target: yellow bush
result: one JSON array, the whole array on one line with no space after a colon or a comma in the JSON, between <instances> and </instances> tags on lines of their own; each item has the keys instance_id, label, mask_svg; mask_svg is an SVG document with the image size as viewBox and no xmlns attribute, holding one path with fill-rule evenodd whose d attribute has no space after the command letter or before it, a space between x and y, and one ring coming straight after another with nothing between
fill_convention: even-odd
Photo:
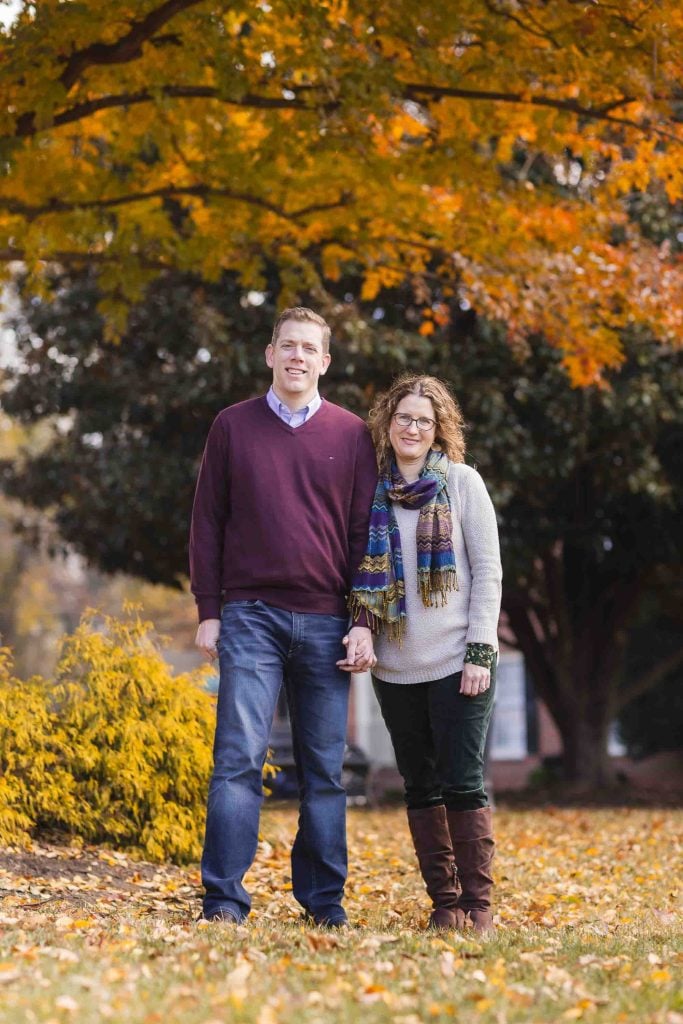
<instances>
[{"instance_id":1,"label":"yellow bush","mask_svg":"<svg viewBox=\"0 0 683 1024\"><path fill-rule=\"evenodd\" d=\"M211 761L211 749L215 717L213 700L205 690L206 668L174 677L150 626L131 611L121 621L108 617L99 620L92 611L85 616L76 632L65 640L53 683L37 678L24 683L12 677L8 651L0 659L0 842L21 842L32 830L54 829L95 842L107 842L139 852L153 860L189 861L199 855Z\"/></svg>"},{"instance_id":2,"label":"yellow bush","mask_svg":"<svg viewBox=\"0 0 683 1024\"><path fill-rule=\"evenodd\" d=\"M28 832L39 816L45 798L44 783L52 780L56 766L54 756L48 748L48 741L51 735L51 721L47 706L44 681L37 677L24 683L13 676L11 656L8 648L0 648L0 843L11 843L28 839Z\"/></svg>"}]
</instances>

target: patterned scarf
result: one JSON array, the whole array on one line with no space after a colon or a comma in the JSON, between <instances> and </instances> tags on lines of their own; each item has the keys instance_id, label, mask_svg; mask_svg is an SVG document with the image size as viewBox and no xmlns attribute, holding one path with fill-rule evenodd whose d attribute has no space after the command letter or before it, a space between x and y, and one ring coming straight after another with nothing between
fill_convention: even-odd
<instances>
[{"instance_id":1,"label":"patterned scarf","mask_svg":"<svg viewBox=\"0 0 683 1024\"><path fill-rule=\"evenodd\" d=\"M448 459L444 453L431 451L417 482L407 483L402 477L393 461L389 475L380 477L371 508L368 544L365 555L356 574L349 602L352 613L357 616L364 609L377 633L384 627L390 639L403 640L406 619L405 590L400 534L392 505L395 501L404 508L420 508L416 531L418 587L425 607L434 607L436 595L440 596L442 605L447 603L447 592L458 589L454 551L452 545L452 521L447 489Z\"/></svg>"}]
</instances>

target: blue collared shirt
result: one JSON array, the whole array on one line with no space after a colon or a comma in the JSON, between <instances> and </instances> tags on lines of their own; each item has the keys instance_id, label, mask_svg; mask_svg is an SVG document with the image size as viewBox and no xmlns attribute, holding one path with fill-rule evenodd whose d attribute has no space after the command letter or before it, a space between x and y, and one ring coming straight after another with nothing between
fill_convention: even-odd
<instances>
[{"instance_id":1,"label":"blue collared shirt","mask_svg":"<svg viewBox=\"0 0 683 1024\"><path fill-rule=\"evenodd\" d=\"M307 406L295 411L290 410L277 396L271 386L266 396L268 404L272 411L284 422L293 428L299 427L314 415L318 411L322 404L322 399L317 391L315 395Z\"/></svg>"}]
</instances>

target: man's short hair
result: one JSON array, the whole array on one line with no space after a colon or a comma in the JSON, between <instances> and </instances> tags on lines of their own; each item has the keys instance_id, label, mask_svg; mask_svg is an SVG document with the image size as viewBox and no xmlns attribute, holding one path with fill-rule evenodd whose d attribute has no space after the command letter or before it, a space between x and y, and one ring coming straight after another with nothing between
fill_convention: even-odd
<instances>
[{"instance_id":1,"label":"man's short hair","mask_svg":"<svg viewBox=\"0 0 683 1024\"><path fill-rule=\"evenodd\" d=\"M322 339L323 353L327 353L329 349L331 330L324 318L308 307L299 307L286 308L280 315L275 323L271 340L271 344L275 347L278 336L283 323L289 320L312 322L322 327Z\"/></svg>"}]
</instances>

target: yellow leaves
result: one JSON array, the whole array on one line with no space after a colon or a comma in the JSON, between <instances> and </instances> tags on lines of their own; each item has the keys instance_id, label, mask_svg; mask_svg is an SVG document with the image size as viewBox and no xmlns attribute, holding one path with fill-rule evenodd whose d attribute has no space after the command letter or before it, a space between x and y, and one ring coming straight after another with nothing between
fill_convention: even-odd
<instances>
[{"instance_id":1,"label":"yellow leaves","mask_svg":"<svg viewBox=\"0 0 683 1024\"><path fill-rule=\"evenodd\" d=\"M223 22L228 32L234 36L239 36L246 19L243 15L234 11L229 11L223 14Z\"/></svg>"},{"instance_id":2,"label":"yellow leaves","mask_svg":"<svg viewBox=\"0 0 683 1024\"><path fill-rule=\"evenodd\" d=\"M113 1019L139 1019L151 1024L252 1019L256 1024L293 1024L308 1019L336 1023L358 1019L413 1024L450 1019L497 1024L501 1021L658 1021L681 1024L661 1009L671 997L681 955L674 950L681 914L667 923L653 917L651 908L673 906L647 869L651 851L645 840L656 817L662 864L673 877L681 811L498 810L497 909L499 931L485 942L470 934L433 936L423 930L430 906L416 867L403 810L351 811L349 821L351 881L369 878L376 891L367 894L351 884L346 906L357 930L335 933L302 927L295 902L281 891L289 870L289 849L296 827L296 808L265 810L257 860L245 883L254 896L254 916L247 927L193 926L199 892L198 872L132 861L119 852L46 846L0 857L0 881L6 918L0 919L12 951L0 958L2 997L23 998L22 1014L48 1021L56 1013L96 1019L102 1004L112 1008ZM547 905L548 894L559 918L552 931L535 923L528 907ZM632 911L636 925L602 924L606 905ZM79 1011L55 1010L55 1000L63 994L79 1004ZM562 901L565 890L584 896L579 906ZM597 855L585 856L591 835L600 836ZM624 868L617 885L613 881L612 866ZM632 884L636 873L647 880L640 887ZM376 893L391 895L384 904ZM79 904L69 908L68 895Z\"/></svg>"},{"instance_id":3,"label":"yellow leaves","mask_svg":"<svg viewBox=\"0 0 683 1024\"><path fill-rule=\"evenodd\" d=\"M258 112L237 109L231 114L231 124L236 133L236 137L240 149L247 151L261 144L268 135L270 130L263 117Z\"/></svg>"},{"instance_id":4,"label":"yellow leaves","mask_svg":"<svg viewBox=\"0 0 683 1024\"><path fill-rule=\"evenodd\" d=\"M247 960L241 959L238 964L225 978L225 985L234 1006L241 1007L248 996L248 992L247 981L253 970L253 965Z\"/></svg>"},{"instance_id":5,"label":"yellow leaves","mask_svg":"<svg viewBox=\"0 0 683 1024\"><path fill-rule=\"evenodd\" d=\"M390 138L395 142L423 137L429 133L429 128L424 122L419 120L406 111L401 111L388 122L387 130Z\"/></svg>"},{"instance_id":6,"label":"yellow leaves","mask_svg":"<svg viewBox=\"0 0 683 1024\"><path fill-rule=\"evenodd\" d=\"M59 1009L74 1013L79 1010L79 1005L73 997L65 994L62 994L55 999L55 1006Z\"/></svg>"},{"instance_id":7,"label":"yellow leaves","mask_svg":"<svg viewBox=\"0 0 683 1024\"><path fill-rule=\"evenodd\" d=\"M404 108L393 112L383 120L378 119L373 113L368 118L368 124L371 128L373 141L376 152L382 157L396 157L403 153L408 153L430 134L430 127L424 118L417 117L410 109Z\"/></svg>"},{"instance_id":8,"label":"yellow leaves","mask_svg":"<svg viewBox=\"0 0 683 1024\"><path fill-rule=\"evenodd\" d=\"M188 859L198 854L210 765L214 704L203 688L205 670L173 678L149 626L132 613L121 621L105 617L99 623L91 612L72 636L65 641L54 685L41 680L15 685L9 677L0 678L0 724L22 722L21 728L12 727L12 738L0 755L0 767L13 766L0 820L0 835L12 840L21 837L22 831L33 826L59 828L97 840L111 839L123 845L142 848L149 857ZM84 917L67 927L88 929L90 921ZM0 792L8 785L6 771L0 779Z\"/></svg>"},{"instance_id":9,"label":"yellow leaves","mask_svg":"<svg viewBox=\"0 0 683 1024\"><path fill-rule=\"evenodd\" d=\"M256 1019L256 1024L278 1024L278 1018L274 1008L268 1005L261 1006L261 1008Z\"/></svg>"},{"instance_id":10,"label":"yellow leaves","mask_svg":"<svg viewBox=\"0 0 683 1024\"><path fill-rule=\"evenodd\" d=\"M371 300L376 296L381 288L397 286L403 280L404 274L399 268L386 266L380 266L367 271L364 277L363 284L361 291L361 298L364 300Z\"/></svg>"},{"instance_id":11,"label":"yellow leaves","mask_svg":"<svg viewBox=\"0 0 683 1024\"><path fill-rule=\"evenodd\" d=\"M668 201L673 204L680 200L683 196L683 160L681 160L680 153L673 149L663 152L658 152L652 161L654 174L663 182Z\"/></svg>"},{"instance_id":12,"label":"yellow leaves","mask_svg":"<svg viewBox=\"0 0 683 1024\"><path fill-rule=\"evenodd\" d=\"M460 212L463 208L464 198L463 194L448 188L432 187L427 190L430 200L436 204L440 215L450 217Z\"/></svg>"},{"instance_id":13,"label":"yellow leaves","mask_svg":"<svg viewBox=\"0 0 683 1024\"><path fill-rule=\"evenodd\" d=\"M403 39L382 34L377 38L377 44L381 49L383 56L391 60L399 59L399 60L410 63L412 60L412 50Z\"/></svg>"},{"instance_id":14,"label":"yellow leaves","mask_svg":"<svg viewBox=\"0 0 683 1024\"><path fill-rule=\"evenodd\" d=\"M322 259L323 271L326 278L332 281L337 281L340 277L345 263L352 259L353 253L348 249L343 246L335 244L330 244L323 247L322 254Z\"/></svg>"},{"instance_id":15,"label":"yellow leaves","mask_svg":"<svg viewBox=\"0 0 683 1024\"><path fill-rule=\"evenodd\" d=\"M318 283L309 251L324 239L323 270L326 280L339 280L349 256L344 244L353 237L353 264L367 268L363 297L370 301L385 284L376 266L390 263L401 273L420 276L429 261L451 278L463 276L480 311L509 323L511 344L540 330L568 356L565 365L575 384L599 382L602 367L619 362L618 332L626 323L643 324L667 340L681 337L681 314L669 299L680 291L680 271L670 253L660 252L657 288L648 246L633 249L603 280L573 252L608 240L623 211L622 198L634 189L663 188L671 203L683 194L683 166L678 153L681 130L667 107L680 82L680 13L672 1L633 9L641 39L658 39L656 60L649 45L633 45L631 22L596 4L560 14L549 4L537 26L478 5L399 6L359 11L341 0L330 0L314 16L297 2L285 10L269 4L208 17L201 4L170 19L172 45L145 45L125 66L94 64L62 95L56 89L66 53L118 39L138 10L130 4L104 25L95 4L41 4L40 29L29 9L9 39L0 88L10 113L5 130L32 117L45 131L12 141L2 193L11 205L0 213L0 247L20 249L37 282L51 254L65 251L96 259L106 290L130 300L150 280L148 266L179 265L215 279L223 268L237 271L251 287L253 253L279 260L290 298ZM164 189L170 199L178 186L198 184L231 190L244 198L206 206L189 202L190 218L179 232L162 197L109 208L109 198ZM249 194L295 208L323 180L326 194L355 196L353 216L326 209L306 224L294 224L247 201ZM554 182L531 181L531 166L553 168L564 151L583 161L581 186L560 198ZM125 300L103 304L110 339L122 330ZM98 101L127 93L150 97L145 102L94 109ZM600 111L620 97L630 97L609 115L643 123L641 128L602 119ZM59 127L49 123L81 105L93 110ZM650 294L642 304L633 285L639 277L647 278ZM594 116L584 118L567 109L567 100L586 105ZM430 97L430 89L465 89L461 97ZM179 95L188 83L210 91L207 96ZM67 200L73 208L55 211L54 201ZM374 227L379 221L390 227L379 236Z\"/></svg>"},{"instance_id":16,"label":"yellow leaves","mask_svg":"<svg viewBox=\"0 0 683 1024\"><path fill-rule=\"evenodd\" d=\"M369 301L376 297L381 287L381 279L379 274L373 271L368 271L364 277L363 284L361 290L361 299L365 301Z\"/></svg>"},{"instance_id":17,"label":"yellow leaves","mask_svg":"<svg viewBox=\"0 0 683 1024\"><path fill-rule=\"evenodd\" d=\"M428 1004L427 1011L431 1018L436 1018L444 1016L453 1017L456 1015L456 1007L451 1003L445 1003L434 1001Z\"/></svg>"},{"instance_id":18,"label":"yellow leaves","mask_svg":"<svg viewBox=\"0 0 683 1024\"><path fill-rule=\"evenodd\" d=\"M563 1019L572 1020L582 1019L587 1011L595 1009L595 1002L590 999L582 999L572 1007L568 1008L562 1015Z\"/></svg>"}]
</instances>

